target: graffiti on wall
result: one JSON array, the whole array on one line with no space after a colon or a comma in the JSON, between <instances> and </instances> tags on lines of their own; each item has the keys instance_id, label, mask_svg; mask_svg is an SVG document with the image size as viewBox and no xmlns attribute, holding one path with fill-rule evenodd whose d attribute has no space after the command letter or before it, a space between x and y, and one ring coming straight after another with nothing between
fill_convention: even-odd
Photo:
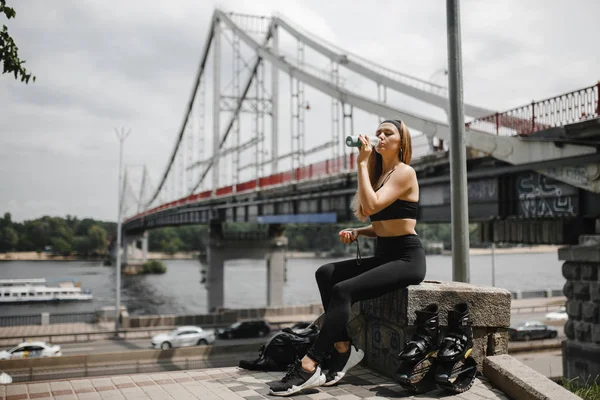
<instances>
[{"instance_id":1,"label":"graffiti on wall","mask_svg":"<svg viewBox=\"0 0 600 400\"><path fill-rule=\"evenodd\" d=\"M574 216L578 214L577 199L577 189L569 185L536 173L531 172L522 174L517 179L517 192L520 204L519 215L523 216L527 218Z\"/></svg>"},{"instance_id":2,"label":"graffiti on wall","mask_svg":"<svg viewBox=\"0 0 600 400\"><path fill-rule=\"evenodd\" d=\"M367 350L369 354L369 366L381 371L387 371L391 372L396 370L399 365L398 355L402 349L403 345L400 333L390 326L375 322L377 323L369 324L368 335L370 339Z\"/></svg>"}]
</instances>

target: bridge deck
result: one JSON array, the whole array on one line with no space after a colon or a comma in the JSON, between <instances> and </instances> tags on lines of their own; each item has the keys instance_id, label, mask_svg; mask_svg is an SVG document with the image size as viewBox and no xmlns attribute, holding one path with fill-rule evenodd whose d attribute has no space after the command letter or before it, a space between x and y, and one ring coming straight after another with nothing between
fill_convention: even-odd
<instances>
[{"instance_id":1,"label":"bridge deck","mask_svg":"<svg viewBox=\"0 0 600 400\"><path fill-rule=\"evenodd\" d=\"M0 397L8 400L27 399L45 399L49 398L64 399L172 399L232 400L243 399L249 400L273 399L278 397L268 395L268 382L280 379L283 373L270 373L248 371L233 367L232 368L210 369L101 377L90 379L74 379L46 382L38 382L0 386ZM459 395L450 395L438 389L423 395L412 396L398 385L389 379L364 368L357 367L350 372L339 385L327 388L311 389L290 398L297 400L329 399L350 400L368 399L373 400L380 400L401 398L408 399L465 399L478 400L488 399L509 400L507 396L494 387L485 378L477 379L471 390Z\"/></svg>"}]
</instances>

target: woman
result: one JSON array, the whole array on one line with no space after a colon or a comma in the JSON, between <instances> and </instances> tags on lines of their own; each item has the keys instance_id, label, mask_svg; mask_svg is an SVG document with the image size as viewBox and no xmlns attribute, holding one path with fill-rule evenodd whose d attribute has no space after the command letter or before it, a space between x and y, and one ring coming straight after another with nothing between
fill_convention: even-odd
<instances>
[{"instance_id":1,"label":"woman","mask_svg":"<svg viewBox=\"0 0 600 400\"><path fill-rule=\"evenodd\" d=\"M386 120L380 124L376 132L380 142L374 150L365 137L358 136L362 144L357 158L358 170L358 187L353 204L355 217L363 221L370 217L371 225L358 229L345 229L339 233L341 242L348 244L357 240L358 236L376 238L375 256L367 258L325 264L316 271L316 278L325 312L325 316L319 336L305 357L293 364L281 380L271 385L271 394L282 396L292 395L304 389L323 385L330 386L338 382L348 370L356 365L363 359L364 353L351 345L346 328L351 306L355 302L374 298L391 291L420 283L424 280L426 271L425 253L415 231L419 197L419 188L415 171L410 165L412 150L410 135L404 123L398 120ZM319 364L330 354L328 375L322 374Z\"/></svg>"}]
</instances>

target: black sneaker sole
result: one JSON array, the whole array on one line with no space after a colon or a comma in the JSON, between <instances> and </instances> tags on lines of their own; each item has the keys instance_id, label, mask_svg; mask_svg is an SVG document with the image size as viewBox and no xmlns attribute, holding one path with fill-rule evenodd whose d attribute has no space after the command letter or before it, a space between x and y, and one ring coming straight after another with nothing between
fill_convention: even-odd
<instances>
[{"instance_id":1,"label":"black sneaker sole","mask_svg":"<svg viewBox=\"0 0 600 400\"><path fill-rule=\"evenodd\" d=\"M321 373L320 367L317 367L315 373L303 384L298 386L294 385L286 391L278 391L276 392L271 389L270 392L271 395L284 397L293 395L305 389L314 388L321 386L323 386L326 381L325 375Z\"/></svg>"}]
</instances>

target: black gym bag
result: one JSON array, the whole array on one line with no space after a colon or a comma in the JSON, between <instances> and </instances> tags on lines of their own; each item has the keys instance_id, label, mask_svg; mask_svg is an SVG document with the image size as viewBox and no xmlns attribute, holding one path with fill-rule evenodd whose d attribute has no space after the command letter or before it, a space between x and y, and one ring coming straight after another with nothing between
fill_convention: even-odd
<instances>
[{"instance_id":1,"label":"black gym bag","mask_svg":"<svg viewBox=\"0 0 600 400\"><path fill-rule=\"evenodd\" d=\"M289 328L285 328L280 332L271 337L259 350L259 357L253 361L243 360L239 361L239 367L250 370L269 371L285 371L289 365L293 363L297 359L302 359L316 339L320 331L315 324L303 329L293 330Z\"/></svg>"}]
</instances>

